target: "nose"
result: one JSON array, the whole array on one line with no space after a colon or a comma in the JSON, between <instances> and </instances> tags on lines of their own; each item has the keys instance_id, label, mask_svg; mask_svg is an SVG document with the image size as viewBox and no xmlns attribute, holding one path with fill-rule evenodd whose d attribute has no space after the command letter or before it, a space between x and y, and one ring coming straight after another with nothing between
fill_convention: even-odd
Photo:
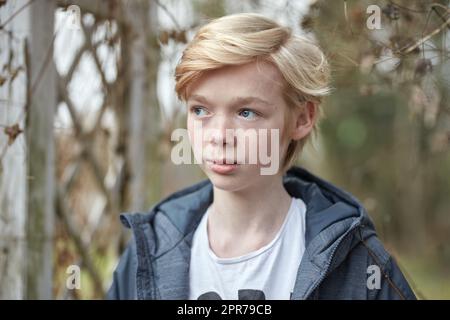
<instances>
[{"instance_id":1,"label":"nose","mask_svg":"<svg viewBox=\"0 0 450 320\"><path fill-rule=\"evenodd\" d=\"M234 127L231 120L225 115L216 115L214 121L212 121L210 129L212 129L207 140L212 144L220 146L220 145L224 146L228 145L231 146L235 145Z\"/></svg>"}]
</instances>

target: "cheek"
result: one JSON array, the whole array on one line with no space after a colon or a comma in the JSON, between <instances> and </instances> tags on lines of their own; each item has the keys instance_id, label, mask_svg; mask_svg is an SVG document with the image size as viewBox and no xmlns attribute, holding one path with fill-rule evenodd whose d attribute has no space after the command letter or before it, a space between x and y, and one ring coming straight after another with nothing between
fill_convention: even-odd
<instances>
[{"instance_id":1,"label":"cheek","mask_svg":"<svg viewBox=\"0 0 450 320\"><path fill-rule=\"evenodd\" d=\"M292 126L292 119L290 113L282 108L278 113L276 117L274 117L270 124L271 128L276 129L278 129L279 135L280 143L286 141L290 135Z\"/></svg>"},{"instance_id":2,"label":"cheek","mask_svg":"<svg viewBox=\"0 0 450 320\"><path fill-rule=\"evenodd\" d=\"M194 133L197 138L199 136L199 132L200 134L204 128L204 126L201 120L198 119L191 115L188 115L187 118L187 123L186 121L187 126L186 127L190 137L194 137Z\"/></svg>"},{"instance_id":3,"label":"cheek","mask_svg":"<svg viewBox=\"0 0 450 320\"><path fill-rule=\"evenodd\" d=\"M193 119L188 117L187 124L187 128L189 139L189 141L192 147L194 147L194 152L198 151L196 149L199 144L201 145L202 140L201 138L202 130L198 127L198 122Z\"/></svg>"},{"instance_id":4,"label":"cheek","mask_svg":"<svg viewBox=\"0 0 450 320\"><path fill-rule=\"evenodd\" d=\"M189 136L190 142L193 143L194 131L194 127L193 123L190 119L188 115L187 122L187 129Z\"/></svg>"}]
</instances>

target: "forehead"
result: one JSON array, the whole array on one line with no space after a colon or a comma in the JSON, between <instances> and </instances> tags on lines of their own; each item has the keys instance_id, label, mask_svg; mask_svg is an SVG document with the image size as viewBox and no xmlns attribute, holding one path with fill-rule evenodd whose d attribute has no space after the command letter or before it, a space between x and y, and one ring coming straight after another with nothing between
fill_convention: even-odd
<instances>
[{"instance_id":1,"label":"forehead","mask_svg":"<svg viewBox=\"0 0 450 320\"><path fill-rule=\"evenodd\" d=\"M215 101L229 99L235 96L255 96L270 102L275 103L282 99L282 91L284 81L280 72L275 66L267 62L256 62L235 66L227 66L215 70L209 71L204 74L188 88L188 98L193 95L201 95L212 99Z\"/></svg>"}]
</instances>

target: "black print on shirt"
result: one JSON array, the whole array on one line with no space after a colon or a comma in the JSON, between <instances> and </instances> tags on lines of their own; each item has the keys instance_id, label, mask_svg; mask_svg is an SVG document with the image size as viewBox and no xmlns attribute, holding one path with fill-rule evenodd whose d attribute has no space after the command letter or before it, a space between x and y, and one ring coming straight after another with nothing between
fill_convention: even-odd
<instances>
[{"instance_id":1,"label":"black print on shirt","mask_svg":"<svg viewBox=\"0 0 450 320\"><path fill-rule=\"evenodd\" d=\"M260 290L248 289L240 289L242 290L238 290L238 299L241 300L265 300L265 296L264 292ZM203 294L198 297L198 300L222 300L222 299L219 294L213 291L211 291Z\"/></svg>"},{"instance_id":2,"label":"black print on shirt","mask_svg":"<svg viewBox=\"0 0 450 320\"><path fill-rule=\"evenodd\" d=\"M241 300L266 300L264 292L260 290L246 289L242 289L244 290L238 290L238 299Z\"/></svg>"},{"instance_id":3,"label":"black print on shirt","mask_svg":"<svg viewBox=\"0 0 450 320\"><path fill-rule=\"evenodd\" d=\"M242 290L238 290L238 299L241 300L266 300L264 292L260 290L250 289L240 289ZM203 294L199 296L197 300L222 300L222 299L219 294L213 291L211 291ZM292 297L292 291L289 296Z\"/></svg>"},{"instance_id":4,"label":"black print on shirt","mask_svg":"<svg viewBox=\"0 0 450 320\"><path fill-rule=\"evenodd\" d=\"M217 292L209 291L211 292L207 292L199 296L197 300L222 300L222 299L219 294L215 293Z\"/></svg>"}]
</instances>

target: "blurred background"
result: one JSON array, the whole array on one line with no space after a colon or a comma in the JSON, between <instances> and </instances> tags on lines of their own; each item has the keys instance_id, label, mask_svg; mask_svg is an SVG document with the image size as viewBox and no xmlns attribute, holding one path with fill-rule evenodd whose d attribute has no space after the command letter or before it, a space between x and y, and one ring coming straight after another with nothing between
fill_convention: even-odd
<instances>
[{"instance_id":1,"label":"blurred background","mask_svg":"<svg viewBox=\"0 0 450 320\"><path fill-rule=\"evenodd\" d=\"M320 133L296 163L352 193L365 205L385 246L397 260L420 299L450 299L450 1L362 0L357 1L267 0L109 0L0 0L0 299L101 299L110 285L113 271L130 235L120 224L118 217L121 212L145 212L166 195L206 178L196 165L174 165L170 159L172 130L185 126L185 110L174 94L174 70L184 48L199 26L214 18L237 12L257 12L268 16L300 33L308 33L316 38L331 61L334 92L322 105L325 116L320 126Z\"/></svg>"}]
</instances>

